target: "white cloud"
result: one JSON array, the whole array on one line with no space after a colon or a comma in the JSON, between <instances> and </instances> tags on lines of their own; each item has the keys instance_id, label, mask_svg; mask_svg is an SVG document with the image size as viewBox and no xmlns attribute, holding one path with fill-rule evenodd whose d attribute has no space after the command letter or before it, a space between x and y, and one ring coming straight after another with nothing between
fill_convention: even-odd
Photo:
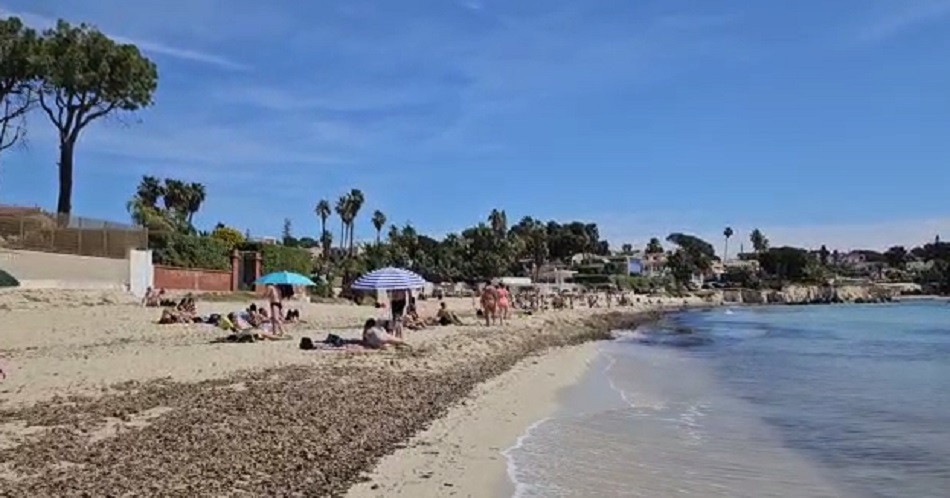
<instances>
[{"instance_id":1,"label":"white cloud","mask_svg":"<svg viewBox=\"0 0 950 498\"><path fill-rule=\"evenodd\" d=\"M424 82L413 82L413 85L393 86L354 85L338 86L327 85L322 89L311 83L307 89L289 89L286 85L279 87L256 84L236 85L221 85L212 90L212 97L226 104L253 106L268 110L285 112L290 111L325 110L345 112L355 112L422 104L432 99L434 94L446 92L445 90Z\"/></svg>"},{"instance_id":2,"label":"white cloud","mask_svg":"<svg viewBox=\"0 0 950 498\"><path fill-rule=\"evenodd\" d=\"M856 37L857 41L864 43L874 43L896 36L910 29L929 23L937 21L950 15L950 0L901 0L893 3L893 7L879 14L859 28Z\"/></svg>"},{"instance_id":3,"label":"white cloud","mask_svg":"<svg viewBox=\"0 0 950 498\"><path fill-rule=\"evenodd\" d=\"M141 127L133 126L119 130L113 129L98 129L84 135L81 146L96 152L126 159L185 164L195 164L220 167L223 171L243 167L255 167L259 169L261 164L282 164L288 166L299 166L344 163L344 159L322 153L309 136L286 134L281 132L287 125L261 122L237 126L228 126L214 123L198 124L192 123L186 128L173 125Z\"/></svg>"},{"instance_id":4,"label":"white cloud","mask_svg":"<svg viewBox=\"0 0 950 498\"><path fill-rule=\"evenodd\" d=\"M121 43L135 44L143 52L162 55L177 59L207 64L227 69L236 70L249 70L250 66L233 61L224 57L193 50L175 47L159 43L141 40L136 40L114 35L110 35L112 38Z\"/></svg>"},{"instance_id":5,"label":"white cloud","mask_svg":"<svg viewBox=\"0 0 950 498\"><path fill-rule=\"evenodd\" d=\"M118 35L114 33L105 33L117 42L133 44L144 52L168 57L181 60L195 62L232 70L247 70L249 66L236 62L224 57L195 50L173 46L153 41L143 40ZM10 11L0 7L0 15L7 17L14 16L19 18L26 24L36 29L46 29L55 26L57 20L29 12L18 12Z\"/></svg>"}]
</instances>

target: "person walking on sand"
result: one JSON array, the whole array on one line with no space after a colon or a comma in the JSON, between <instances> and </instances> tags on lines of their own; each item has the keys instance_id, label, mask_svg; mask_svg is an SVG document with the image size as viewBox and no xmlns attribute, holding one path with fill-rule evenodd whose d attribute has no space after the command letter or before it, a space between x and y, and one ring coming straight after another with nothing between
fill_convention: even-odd
<instances>
[{"instance_id":1,"label":"person walking on sand","mask_svg":"<svg viewBox=\"0 0 950 498\"><path fill-rule=\"evenodd\" d=\"M485 318L486 326L491 326L497 319L497 312L498 294L491 282L486 282L481 294L481 304Z\"/></svg>"},{"instance_id":2,"label":"person walking on sand","mask_svg":"<svg viewBox=\"0 0 950 498\"><path fill-rule=\"evenodd\" d=\"M497 308L498 318L501 325L504 325L509 318L509 314L511 305L511 297L507 287L503 284L499 284L496 290L497 296Z\"/></svg>"},{"instance_id":3,"label":"person walking on sand","mask_svg":"<svg viewBox=\"0 0 950 498\"><path fill-rule=\"evenodd\" d=\"M284 330L281 323L282 309L282 296L277 286L270 284L266 288L266 296L269 302L270 314L272 328L271 332L275 335L284 335Z\"/></svg>"}]
</instances>

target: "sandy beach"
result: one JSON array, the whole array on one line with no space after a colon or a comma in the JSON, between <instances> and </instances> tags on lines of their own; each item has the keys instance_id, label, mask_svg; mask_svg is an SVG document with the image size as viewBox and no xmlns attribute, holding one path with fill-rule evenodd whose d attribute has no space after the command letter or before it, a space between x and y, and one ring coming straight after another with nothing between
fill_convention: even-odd
<instances>
[{"instance_id":1,"label":"sandy beach","mask_svg":"<svg viewBox=\"0 0 950 498\"><path fill-rule=\"evenodd\" d=\"M553 311L518 318L505 327L474 326L470 299L447 300L472 326L432 328L409 334L413 352L300 351L296 342L303 335L321 341L328 333L356 337L362 321L380 311L348 304L296 304L306 322L292 327L293 340L247 344L214 343L223 333L208 325L156 325L158 310L140 307L128 297L110 292L38 290L0 293L0 314L5 325L0 335L0 356L8 376L0 385L0 489L13 495L112 494L134 493L178 495L211 494L240 495L278 494L341 495L361 480L370 480L352 490L353 496L443 496L449 486L458 496L484 495L487 486L500 495L506 494L503 451L527 426L554 408L557 392L580 376L593 349L588 346L550 350L603 338L609 328L644 319L647 306ZM244 302L199 302L200 313L225 313L246 307ZM494 481L472 480L472 469L483 469ZM420 302L422 315L434 314L436 301ZM490 423L491 438L482 437ZM381 459L399 449L399 456Z\"/></svg>"}]
</instances>

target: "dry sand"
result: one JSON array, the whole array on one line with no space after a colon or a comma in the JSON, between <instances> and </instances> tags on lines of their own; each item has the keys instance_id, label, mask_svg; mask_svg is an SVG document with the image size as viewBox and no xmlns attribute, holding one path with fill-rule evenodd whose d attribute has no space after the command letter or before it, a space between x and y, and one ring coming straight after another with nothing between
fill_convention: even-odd
<instances>
[{"instance_id":1,"label":"dry sand","mask_svg":"<svg viewBox=\"0 0 950 498\"><path fill-rule=\"evenodd\" d=\"M327 355L304 354L297 347L297 342L302 335L321 341L329 332L345 337L357 337L366 318L379 316L386 311L346 304L289 303L288 307L299 308L306 322L288 327L292 340L285 342L266 342L248 346L212 342L226 334L211 325L157 325L160 309L141 307L137 301L120 293L105 291L75 291L31 290L0 293L0 358L8 377L0 386L0 406L35 402L72 394L95 394L123 382L165 378L177 381L192 382L225 377L239 371L321 363ZM225 313L246 308L247 302L198 302L200 314ZM458 332L457 326L409 333L413 343L421 343ZM464 316L471 311L471 300L458 299L449 304ZM420 302L421 313L434 315L437 302Z\"/></svg>"},{"instance_id":2,"label":"dry sand","mask_svg":"<svg viewBox=\"0 0 950 498\"><path fill-rule=\"evenodd\" d=\"M409 467L383 462L372 479L397 495L425 496L446 495L418 481L452 480L455 495L478 496L504 489L503 458L496 452L510 446L527 425L552 409L557 390L581 374L587 349L569 349L521 363L513 372L497 377L525 359L553 347L567 346L605 337L605 328L623 325L626 317L615 313L604 319L605 309L547 312L517 319L505 327L442 327L409 334L413 352L378 352L300 351L296 340L305 335L319 341L329 333L355 337L363 320L381 313L375 309L342 304L297 304L308 323L294 326L292 341L234 344L211 343L222 332L206 325L157 325L158 310L142 308L120 293L68 291L0 292L0 357L8 377L0 383L0 494L37 496L89 494L234 495L340 495L378 462L451 408L449 415L419 437L446 458L434 463L418 444L407 453ZM199 303L200 313L224 313L244 308L248 303ZM493 483L472 480L463 469L483 469L495 476ZM470 315L471 299L449 300L450 309ZM422 314L434 314L435 301L420 302ZM423 466L433 473L431 479L411 477ZM645 307L621 309L627 314ZM489 423L493 434L483 437Z\"/></svg>"}]
</instances>

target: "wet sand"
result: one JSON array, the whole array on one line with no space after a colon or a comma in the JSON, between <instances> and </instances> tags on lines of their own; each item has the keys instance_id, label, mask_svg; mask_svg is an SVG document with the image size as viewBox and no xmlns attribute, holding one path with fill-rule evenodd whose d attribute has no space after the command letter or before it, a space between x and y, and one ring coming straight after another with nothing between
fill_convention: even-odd
<instances>
[{"instance_id":1,"label":"wet sand","mask_svg":"<svg viewBox=\"0 0 950 498\"><path fill-rule=\"evenodd\" d=\"M476 387L467 400L452 407L445 416L437 420L425 431L412 438L406 447L382 459L369 477L369 481L355 485L346 496L350 498L403 497L421 498L449 496L511 497L515 490L508 474L508 462L504 452L515 444L520 436L534 423L553 414L557 410L559 393L579 381L596 355L597 345L592 342L527 357L510 370Z\"/></svg>"}]
</instances>

